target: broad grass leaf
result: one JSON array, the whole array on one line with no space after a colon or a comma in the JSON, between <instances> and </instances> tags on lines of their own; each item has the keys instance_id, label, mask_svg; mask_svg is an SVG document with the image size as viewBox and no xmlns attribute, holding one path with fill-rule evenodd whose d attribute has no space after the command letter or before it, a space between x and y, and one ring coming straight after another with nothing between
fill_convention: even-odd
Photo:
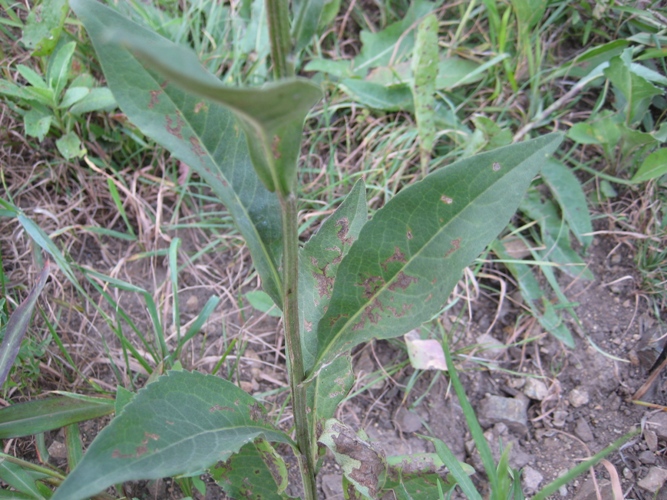
<instances>
[{"instance_id":1,"label":"broad grass leaf","mask_svg":"<svg viewBox=\"0 0 667 500\"><path fill-rule=\"evenodd\" d=\"M415 328L438 312L460 278L462 271L498 234L508 222L533 178L562 140L561 134L551 134L533 140L499 149L457 162L430 174L424 180L402 190L365 225L356 241L338 268L333 294L327 312L317 326L318 352L314 368L308 372L309 378L337 356L358 344L374 338L389 338L401 335Z\"/></svg>"},{"instance_id":2,"label":"broad grass leaf","mask_svg":"<svg viewBox=\"0 0 667 500\"><path fill-rule=\"evenodd\" d=\"M451 479L443 480L443 476L445 464L436 453L416 453L411 455L391 456L387 457L388 469L387 479L383 487L383 491L391 490L395 493L397 500L430 499L440 498L439 492L449 492L456 484ZM467 464L460 462L460 466L470 470L469 474L474 474L474 469Z\"/></svg>"},{"instance_id":3,"label":"broad grass leaf","mask_svg":"<svg viewBox=\"0 0 667 500\"><path fill-rule=\"evenodd\" d=\"M52 500L80 500L95 494L114 484L132 480L155 479L168 476L197 474L217 462L226 460L243 446L261 436L270 441L293 444L290 438L266 420L264 408L252 397L233 384L217 377L193 372L178 372L172 371L140 390L117 417L101 432L90 446L80 463L57 490Z\"/></svg>"},{"instance_id":4,"label":"broad grass leaf","mask_svg":"<svg viewBox=\"0 0 667 500\"><path fill-rule=\"evenodd\" d=\"M564 217L577 240L586 248L592 243L592 237L589 233L593 233L592 224L586 198L580 182L567 166L557 160L551 159L545 163L541 173L542 177L548 185L558 202Z\"/></svg>"},{"instance_id":5,"label":"broad grass leaf","mask_svg":"<svg viewBox=\"0 0 667 500\"><path fill-rule=\"evenodd\" d=\"M433 443L438 456L448 468L451 474L465 495L470 500L481 500L482 496L478 492L469 476L471 472L467 472L464 468L466 464L461 464L444 442L439 439L427 437L427 439Z\"/></svg>"},{"instance_id":6,"label":"broad grass leaf","mask_svg":"<svg viewBox=\"0 0 667 500\"><path fill-rule=\"evenodd\" d=\"M306 371L312 368L317 352L317 326L328 306L332 293L338 266L358 237L361 230L368 220L368 213L366 201L366 192L364 182L359 180L336 211L324 221L318 230L301 249L299 256L299 305L303 359Z\"/></svg>"},{"instance_id":7,"label":"broad grass leaf","mask_svg":"<svg viewBox=\"0 0 667 500\"><path fill-rule=\"evenodd\" d=\"M412 110L413 106L413 97L411 89L407 84L403 84L386 87L376 83L369 82L364 80L347 78L343 80L340 84L341 89L360 103L367 107L383 111L391 111Z\"/></svg>"},{"instance_id":8,"label":"broad grass leaf","mask_svg":"<svg viewBox=\"0 0 667 500\"><path fill-rule=\"evenodd\" d=\"M631 182L638 183L643 182L660 177L667 174L667 148L661 148L651 154L646 158L633 177L632 177Z\"/></svg>"},{"instance_id":9,"label":"broad grass leaf","mask_svg":"<svg viewBox=\"0 0 667 500\"><path fill-rule=\"evenodd\" d=\"M111 414L115 411L114 401L110 399L98 398L77 399L63 396L44 399L15 404L0 410L0 439L26 436L57 429L75 423Z\"/></svg>"},{"instance_id":10,"label":"broad grass leaf","mask_svg":"<svg viewBox=\"0 0 667 500\"><path fill-rule=\"evenodd\" d=\"M36 481L47 477L46 475L38 472L26 469L17 464L8 461L0 459L0 479L12 488L16 490L9 498L20 499L27 498L33 500L43 500L46 498L38 488Z\"/></svg>"},{"instance_id":11,"label":"broad grass leaf","mask_svg":"<svg viewBox=\"0 0 667 500\"><path fill-rule=\"evenodd\" d=\"M50 263L47 261L41 272L36 284L22 303L14 311L11 315L6 325L4 337L0 346L0 387L3 385L19 352L21 342L28 328L37 300L47 281L50 271Z\"/></svg>"},{"instance_id":12,"label":"broad grass leaf","mask_svg":"<svg viewBox=\"0 0 667 500\"><path fill-rule=\"evenodd\" d=\"M123 112L147 135L166 148L176 157L188 165L203 177L233 217L249 249L265 290L280 307L281 301L281 281L278 269L282 243L280 209L277 197L264 187L253 168L243 134L230 111L220 104L191 95L146 69L131 52L115 43L108 43L109 30L131 30L135 37L143 37L147 45L177 47L139 25L131 22L111 9L91 0L72 0L72 7L83 23L92 41L104 71L109 87Z\"/></svg>"}]
</instances>

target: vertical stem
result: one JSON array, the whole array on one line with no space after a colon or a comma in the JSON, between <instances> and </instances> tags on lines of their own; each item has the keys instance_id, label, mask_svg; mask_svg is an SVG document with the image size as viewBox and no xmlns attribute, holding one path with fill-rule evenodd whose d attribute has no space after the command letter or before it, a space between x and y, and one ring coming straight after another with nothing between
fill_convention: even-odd
<instances>
[{"instance_id":1,"label":"vertical stem","mask_svg":"<svg viewBox=\"0 0 667 500\"><path fill-rule=\"evenodd\" d=\"M294 68L289 64L288 55L292 48L289 21L289 9L287 0L266 0L266 6L270 41L271 53L275 78L278 79L293 76L294 72Z\"/></svg>"},{"instance_id":2,"label":"vertical stem","mask_svg":"<svg viewBox=\"0 0 667 500\"><path fill-rule=\"evenodd\" d=\"M301 347L298 302L298 234L297 202L294 185L289 194L278 193L282 210L283 232L283 317L289 376L297 443L300 452L298 457L306 500L317 500L314 462L311 446L311 438L307 415L307 404L306 389L302 384L305 375ZM276 79L294 76L294 69L288 59L292 46L289 22L289 9L287 0L265 0L266 6L274 75Z\"/></svg>"},{"instance_id":3,"label":"vertical stem","mask_svg":"<svg viewBox=\"0 0 667 500\"><path fill-rule=\"evenodd\" d=\"M305 495L306 500L315 500L317 496L313 458L311 451L311 439L307 417L307 406L306 389L301 383L304 379L304 369L300 339L298 301L298 240L297 199L294 194L280 197L283 220L283 243L284 253L283 276L283 316L291 393L292 397L297 443L301 454L299 458Z\"/></svg>"}]
</instances>

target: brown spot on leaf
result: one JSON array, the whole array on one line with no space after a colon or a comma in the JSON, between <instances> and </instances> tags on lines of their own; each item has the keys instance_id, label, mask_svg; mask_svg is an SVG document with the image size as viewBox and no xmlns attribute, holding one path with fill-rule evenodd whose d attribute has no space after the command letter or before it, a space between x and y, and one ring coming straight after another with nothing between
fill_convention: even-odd
<instances>
[{"instance_id":1,"label":"brown spot on leaf","mask_svg":"<svg viewBox=\"0 0 667 500\"><path fill-rule=\"evenodd\" d=\"M326 265L321 274L316 271L312 273L317 282L317 292L320 297L330 297L334 282L334 277L326 277Z\"/></svg>"},{"instance_id":2,"label":"brown spot on leaf","mask_svg":"<svg viewBox=\"0 0 667 500\"><path fill-rule=\"evenodd\" d=\"M368 276L361 284L364 288L364 298L371 298L385 283L383 278L379 276Z\"/></svg>"},{"instance_id":3,"label":"brown spot on leaf","mask_svg":"<svg viewBox=\"0 0 667 500\"><path fill-rule=\"evenodd\" d=\"M206 111L208 110L208 106L204 101L200 101L195 105L194 110L195 114L197 114L201 111L203 110Z\"/></svg>"},{"instance_id":4,"label":"brown spot on leaf","mask_svg":"<svg viewBox=\"0 0 667 500\"><path fill-rule=\"evenodd\" d=\"M460 248L461 238L459 238L452 240L450 249L449 249L445 255L445 259L447 257Z\"/></svg>"},{"instance_id":5,"label":"brown spot on leaf","mask_svg":"<svg viewBox=\"0 0 667 500\"><path fill-rule=\"evenodd\" d=\"M407 233L406 235L408 240L411 240L413 237L413 235L410 229L408 227Z\"/></svg>"},{"instance_id":6,"label":"brown spot on leaf","mask_svg":"<svg viewBox=\"0 0 667 500\"><path fill-rule=\"evenodd\" d=\"M148 109L153 109L159 102L159 95L164 91L160 90L151 90L150 93L150 101L148 105Z\"/></svg>"},{"instance_id":7,"label":"brown spot on leaf","mask_svg":"<svg viewBox=\"0 0 667 500\"><path fill-rule=\"evenodd\" d=\"M264 412L260 406L258 406L260 405L256 403L249 407L250 418L255 422L263 422L264 420Z\"/></svg>"},{"instance_id":8,"label":"brown spot on leaf","mask_svg":"<svg viewBox=\"0 0 667 500\"><path fill-rule=\"evenodd\" d=\"M312 332L313 323L306 320L304 320L304 327L307 333L308 332Z\"/></svg>"},{"instance_id":9,"label":"brown spot on leaf","mask_svg":"<svg viewBox=\"0 0 667 500\"><path fill-rule=\"evenodd\" d=\"M445 196L447 195L442 195L440 199L443 203L448 204L448 205L453 203L453 199L449 197Z\"/></svg>"},{"instance_id":10,"label":"brown spot on leaf","mask_svg":"<svg viewBox=\"0 0 667 500\"><path fill-rule=\"evenodd\" d=\"M348 237L349 227L349 221L345 216L337 221L337 223L340 227L337 233L338 238L344 246L352 244L352 238Z\"/></svg>"},{"instance_id":11,"label":"brown spot on leaf","mask_svg":"<svg viewBox=\"0 0 667 500\"><path fill-rule=\"evenodd\" d=\"M215 405L209 409L209 412L212 413L216 411L229 411L233 412L235 411L233 408L225 406Z\"/></svg>"},{"instance_id":12,"label":"brown spot on leaf","mask_svg":"<svg viewBox=\"0 0 667 500\"><path fill-rule=\"evenodd\" d=\"M402 270L396 276L393 281L393 282L389 287L390 291L395 291L398 287L402 290L407 289L410 284L418 282L418 279L414 277L406 275Z\"/></svg>"},{"instance_id":13,"label":"brown spot on leaf","mask_svg":"<svg viewBox=\"0 0 667 500\"><path fill-rule=\"evenodd\" d=\"M494 162L492 166L493 171L496 172L500 170L501 168L501 167L500 163L496 162Z\"/></svg>"},{"instance_id":14,"label":"brown spot on leaf","mask_svg":"<svg viewBox=\"0 0 667 500\"><path fill-rule=\"evenodd\" d=\"M279 136L278 135L274 135L271 147L273 156L276 160L281 158L281 154L279 149L281 140Z\"/></svg>"},{"instance_id":15,"label":"brown spot on leaf","mask_svg":"<svg viewBox=\"0 0 667 500\"><path fill-rule=\"evenodd\" d=\"M167 115L166 119L167 123L166 128L167 132L176 137L183 140L182 132L182 128L184 123L180 115L176 115L176 120L174 121L171 116Z\"/></svg>"},{"instance_id":16,"label":"brown spot on leaf","mask_svg":"<svg viewBox=\"0 0 667 500\"><path fill-rule=\"evenodd\" d=\"M361 485L367 488L371 498L375 498L378 492L380 477L385 469L385 461L381 451L376 449L369 443L362 440L353 433L350 429L340 425L336 425L333 429L332 440L335 446L337 453L347 456L359 462L359 467L349 472L349 477Z\"/></svg>"},{"instance_id":17,"label":"brown spot on leaf","mask_svg":"<svg viewBox=\"0 0 667 500\"><path fill-rule=\"evenodd\" d=\"M394 253L393 255L386 260L381 265L384 270L387 271L387 265L391 262L399 262L404 263L406 262L406 258L398 246L395 246Z\"/></svg>"},{"instance_id":18,"label":"brown spot on leaf","mask_svg":"<svg viewBox=\"0 0 667 500\"><path fill-rule=\"evenodd\" d=\"M192 151L200 158L200 161L206 154L199 139L195 136L191 136L189 140L191 147Z\"/></svg>"}]
</instances>

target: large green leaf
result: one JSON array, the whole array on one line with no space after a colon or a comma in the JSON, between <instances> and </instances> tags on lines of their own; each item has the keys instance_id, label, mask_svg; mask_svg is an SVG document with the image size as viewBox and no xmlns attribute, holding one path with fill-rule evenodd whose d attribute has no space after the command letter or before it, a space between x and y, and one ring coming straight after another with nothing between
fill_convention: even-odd
<instances>
[{"instance_id":1,"label":"large green leaf","mask_svg":"<svg viewBox=\"0 0 667 500\"><path fill-rule=\"evenodd\" d=\"M15 437L26 436L60 428L75 423L107 415L114 412L114 401L109 399L87 397L83 399L64 396L59 396L12 405L0 410L0 439Z\"/></svg>"},{"instance_id":2,"label":"large green leaf","mask_svg":"<svg viewBox=\"0 0 667 500\"><path fill-rule=\"evenodd\" d=\"M317 350L317 342L316 327L329 304L338 267L368 219L364 181L359 180L336 211L322 223L316 234L312 236L302 249L299 256L299 302L302 349L305 369L309 370L313 365Z\"/></svg>"},{"instance_id":3,"label":"large green leaf","mask_svg":"<svg viewBox=\"0 0 667 500\"><path fill-rule=\"evenodd\" d=\"M115 419L101 432L88 449L83 459L55 493L53 500L76 500L86 498L120 482L142 479L154 479L181 474L190 475L200 472L218 461L224 461L246 444L261 436L270 441L293 444L289 438L265 419L265 410L256 400L233 384L217 377L204 375L196 372L170 372L140 391Z\"/></svg>"},{"instance_id":4,"label":"large green leaf","mask_svg":"<svg viewBox=\"0 0 667 500\"><path fill-rule=\"evenodd\" d=\"M146 69L133 53L116 43L109 43L109 33L130 30L135 38L142 38L147 46L154 45L176 51L179 47L123 17L113 10L92 0L72 0L71 5L86 27L102 65L109 86L123 112L147 135L169 150L173 155L187 164L204 178L232 215L248 246L265 289L276 303L281 306L281 280L278 270L281 248L281 231L280 210L277 198L264 187L253 169L245 140L232 113L218 103L190 95Z\"/></svg>"},{"instance_id":5,"label":"large green leaf","mask_svg":"<svg viewBox=\"0 0 667 500\"><path fill-rule=\"evenodd\" d=\"M318 325L318 352L314 368L309 373L309 377L340 354L360 343L375 338L388 338L401 335L418 326L438 312L458 281L464 268L497 236L514 213L533 177L562 140L561 134L551 134L527 142L502 148L457 162L431 174L422 181L406 188L397 195L367 223L338 269L332 298L326 313Z\"/></svg>"}]
</instances>

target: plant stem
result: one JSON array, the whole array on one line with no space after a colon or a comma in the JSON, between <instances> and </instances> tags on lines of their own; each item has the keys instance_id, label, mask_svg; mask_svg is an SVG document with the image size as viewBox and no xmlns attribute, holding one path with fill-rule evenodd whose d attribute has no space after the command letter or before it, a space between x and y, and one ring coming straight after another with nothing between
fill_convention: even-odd
<instances>
[{"instance_id":1,"label":"plant stem","mask_svg":"<svg viewBox=\"0 0 667 500\"><path fill-rule=\"evenodd\" d=\"M308 404L305 386L301 385L304 379L304 369L301 346L298 301L298 220L297 201L294 185L288 194L279 193L282 212L283 234L283 317L289 376L297 443L300 452L298 457L306 500L317 500L317 494L314 463L311 445L311 438L307 415ZM292 48L289 23L288 0L266 0L267 15L274 75L276 79L294 76L294 69L288 58Z\"/></svg>"},{"instance_id":2,"label":"plant stem","mask_svg":"<svg viewBox=\"0 0 667 500\"><path fill-rule=\"evenodd\" d=\"M283 220L283 316L289 375L297 442L301 455L299 459L305 496L306 500L315 500L317 495L313 457L311 451L311 439L307 417L307 404L306 389L301 383L304 379L304 369L300 339L298 301L298 239L297 198L293 193L286 196L280 196Z\"/></svg>"},{"instance_id":3,"label":"plant stem","mask_svg":"<svg viewBox=\"0 0 667 500\"><path fill-rule=\"evenodd\" d=\"M289 23L289 10L287 0L266 0L267 16L270 40L271 54L275 78L277 79L289 77L294 75L294 69L288 60L288 56L292 48Z\"/></svg>"}]
</instances>

